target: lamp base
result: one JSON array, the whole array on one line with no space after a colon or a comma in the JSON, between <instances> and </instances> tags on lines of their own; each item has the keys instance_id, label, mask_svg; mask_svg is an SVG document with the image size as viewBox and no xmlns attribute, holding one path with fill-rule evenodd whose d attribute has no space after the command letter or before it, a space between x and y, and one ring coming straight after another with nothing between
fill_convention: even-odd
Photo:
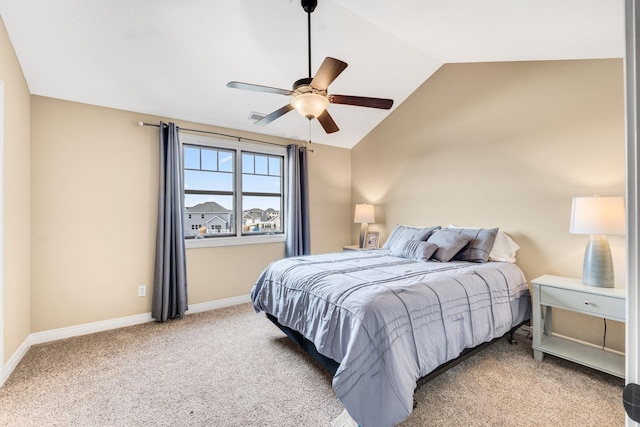
<instances>
[{"instance_id":1,"label":"lamp base","mask_svg":"<svg viewBox=\"0 0 640 427\"><path fill-rule=\"evenodd\" d=\"M584 258L583 271L583 284L591 286L609 288L614 287L614 275L612 258L609 244L605 235L592 235L587 245Z\"/></svg>"},{"instance_id":2,"label":"lamp base","mask_svg":"<svg viewBox=\"0 0 640 427\"><path fill-rule=\"evenodd\" d=\"M361 226L360 231L359 242L359 246L360 248L364 248L364 237L365 233L368 229L368 224L366 223L362 223Z\"/></svg>"}]
</instances>

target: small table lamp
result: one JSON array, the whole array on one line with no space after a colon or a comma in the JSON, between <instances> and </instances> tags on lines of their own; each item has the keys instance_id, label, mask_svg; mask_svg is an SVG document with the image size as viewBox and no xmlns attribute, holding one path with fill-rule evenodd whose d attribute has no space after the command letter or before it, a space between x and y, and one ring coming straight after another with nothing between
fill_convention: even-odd
<instances>
[{"instance_id":1,"label":"small table lamp","mask_svg":"<svg viewBox=\"0 0 640 427\"><path fill-rule=\"evenodd\" d=\"M585 252L583 268L583 284L600 287L614 287L613 263L609 244L606 235L625 235L625 206L623 197L604 197L594 196L592 197L573 197L570 233L575 234L586 234L590 236Z\"/></svg>"},{"instance_id":2,"label":"small table lamp","mask_svg":"<svg viewBox=\"0 0 640 427\"><path fill-rule=\"evenodd\" d=\"M364 236L365 232L368 228L368 223L375 223L374 205L368 204L356 204L355 207L354 223L360 223L361 225L360 235L359 242L359 247L362 248L364 241Z\"/></svg>"}]
</instances>

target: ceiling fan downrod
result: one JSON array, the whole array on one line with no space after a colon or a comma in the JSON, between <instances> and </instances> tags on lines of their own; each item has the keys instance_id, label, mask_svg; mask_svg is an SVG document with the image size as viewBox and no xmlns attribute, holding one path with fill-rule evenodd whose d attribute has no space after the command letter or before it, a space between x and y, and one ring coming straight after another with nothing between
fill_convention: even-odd
<instances>
[{"instance_id":1,"label":"ceiling fan downrod","mask_svg":"<svg viewBox=\"0 0 640 427\"><path fill-rule=\"evenodd\" d=\"M307 14L308 18L308 76L310 80L312 76L311 71L311 14L315 9L317 5L317 0L301 0L301 5L303 9Z\"/></svg>"}]
</instances>

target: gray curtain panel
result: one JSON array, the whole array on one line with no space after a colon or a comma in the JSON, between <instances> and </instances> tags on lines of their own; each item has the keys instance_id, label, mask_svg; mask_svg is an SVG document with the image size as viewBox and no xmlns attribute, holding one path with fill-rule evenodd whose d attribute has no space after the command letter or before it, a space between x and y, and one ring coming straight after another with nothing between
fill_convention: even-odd
<instances>
[{"instance_id":1,"label":"gray curtain panel","mask_svg":"<svg viewBox=\"0 0 640 427\"><path fill-rule=\"evenodd\" d=\"M160 122L160 175L158 205L158 217L156 241L156 250L152 307L152 317L161 322L174 318L182 318L188 308L187 295L186 266L186 257L183 230L183 179L181 171L182 155L177 128L174 123L165 124Z\"/></svg>"},{"instance_id":2,"label":"gray curtain panel","mask_svg":"<svg viewBox=\"0 0 640 427\"><path fill-rule=\"evenodd\" d=\"M287 146L289 178L289 185L287 211L286 246L285 253L286 257L290 257L310 254L310 232L309 217L308 184L307 150L306 147L300 147L295 144Z\"/></svg>"}]
</instances>

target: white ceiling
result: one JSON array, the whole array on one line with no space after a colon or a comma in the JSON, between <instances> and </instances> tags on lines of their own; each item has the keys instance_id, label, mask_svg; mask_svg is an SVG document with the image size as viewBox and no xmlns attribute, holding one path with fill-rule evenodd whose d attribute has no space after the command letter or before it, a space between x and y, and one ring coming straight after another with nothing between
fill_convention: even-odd
<instances>
[{"instance_id":1,"label":"white ceiling","mask_svg":"<svg viewBox=\"0 0 640 427\"><path fill-rule=\"evenodd\" d=\"M351 148L393 111L330 104L329 110L341 131L327 136L317 121L309 122L293 111L264 127L256 127L249 118L252 111L267 114L290 102L290 97L226 88L226 83L233 80L289 89L294 81L307 76L307 15L295 0L0 0L0 11L32 94L127 110L301 140L311 138L314 142ZM330 85L330 93L395 99L394 109L444 63L459 62L545 60L624 57L624 0L321 0L312 16L312 74L327 55L347 62L350 66Z\"/></svg>"}]
</instances>

